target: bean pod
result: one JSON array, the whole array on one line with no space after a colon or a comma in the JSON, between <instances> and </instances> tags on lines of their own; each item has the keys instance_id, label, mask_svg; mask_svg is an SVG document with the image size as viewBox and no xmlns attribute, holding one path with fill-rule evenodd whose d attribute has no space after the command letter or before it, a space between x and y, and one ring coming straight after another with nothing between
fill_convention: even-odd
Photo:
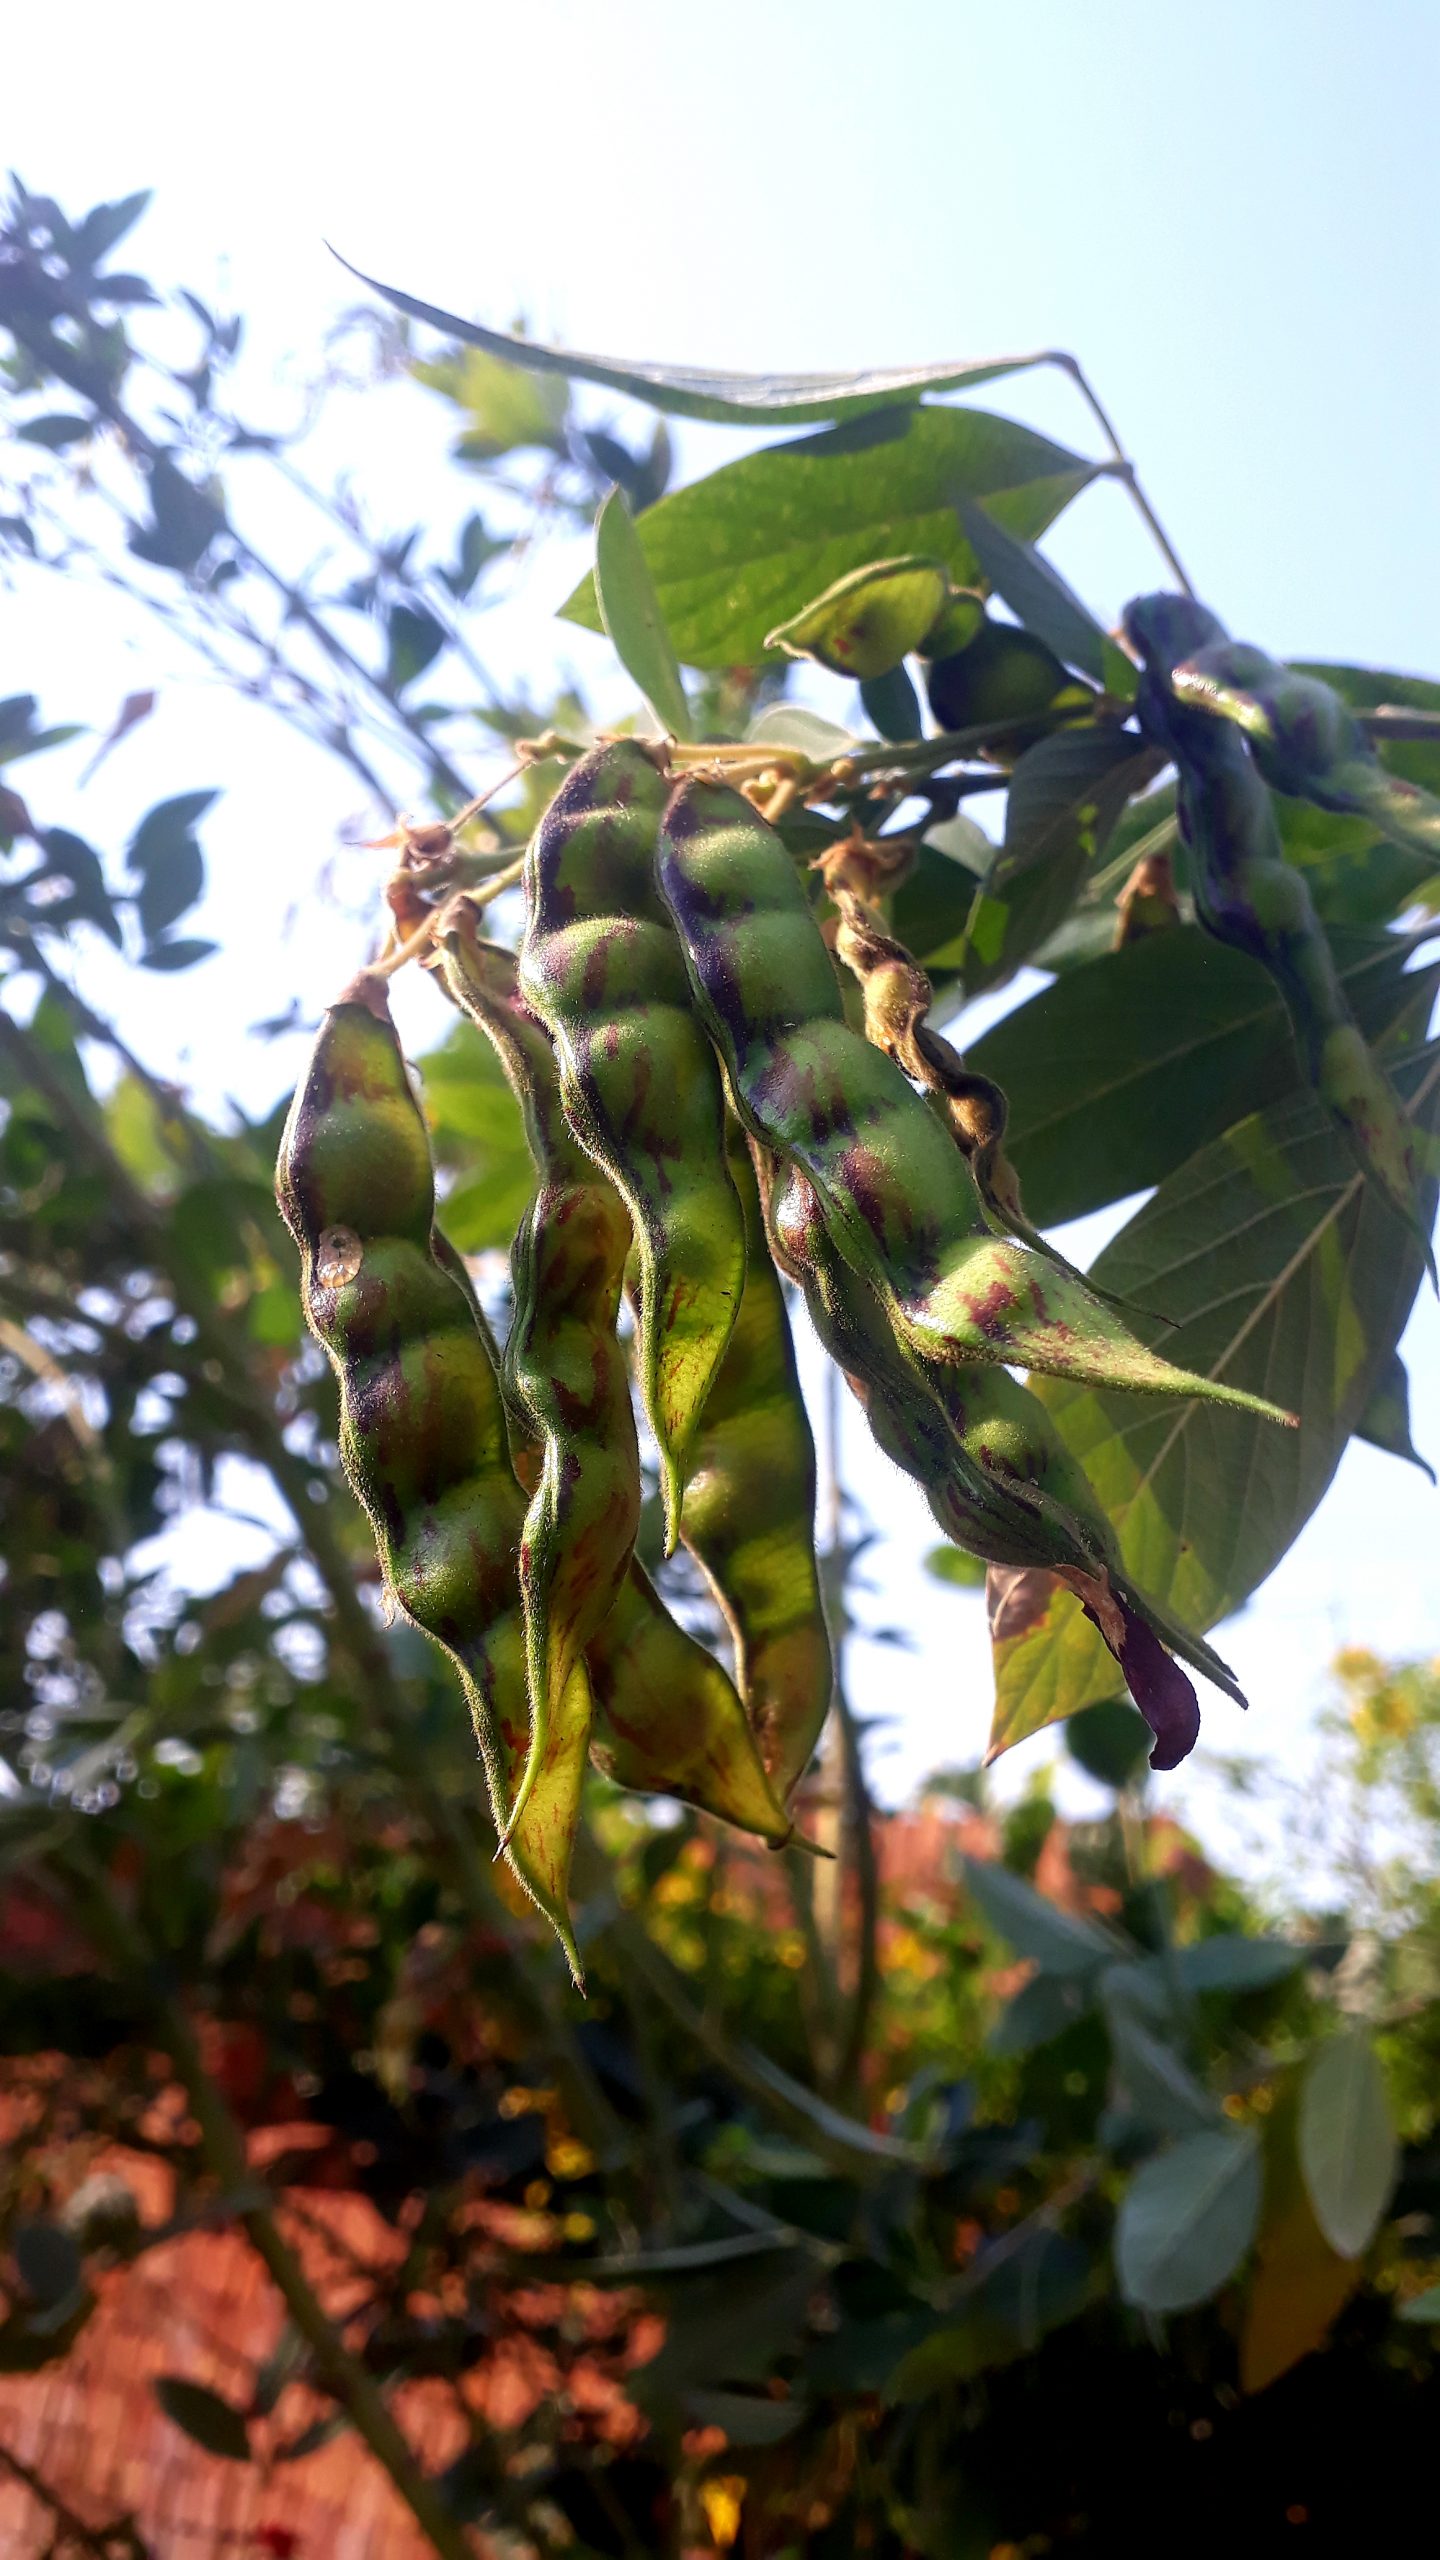
<instances>
[{"instance_id":1,"label":"bean pod","mask_svg":"<svg viewBox=\"0 0 1440 2560\"><path fill-rule=\"evenodd\" d=\"M643 1395L661 1457L668 1551L676 1544L689 1448L735 1321L746 1269L743 1218L725 1163L723 1097L713 1055L693 1012L684 962L654 883L655 842L666 787L650 753L631 741L587 754L559 789L533 839L526 862L527 923L520 958L520 989L555 1041L565 1111L581 1144L608 1172L633 1218L640 1271L639 1348Z\"/></svg>"},{"instance_id":2,"label":"bean pod","mask_svg":"<svg viewBox=\"0 0 1440 2560\"><path fill-rule=\"evenodd\" d=\"M1212 1649L1139 1592L1124 1572L1112 1530L1080 1466L1065 1447L1043 1405L1004 1370L915 1360L899 1349L874 1299L833 1248L817 1196L805 1176L792 1167L771 1188L768 1213L776 1255L801 1282L817 1332L858 1399L879 1447L920 1485L938 1525L954 1542L992 1565L1054 1573L1073 1591L1114 1655L1156 1737L1152 1766L1172 1767L1194 1746L1200 1719L1193 1688L1169 1656L1177 1652L1243 1705L1244 1701L1225 1665Z\"/></svg>"},{"instance_id":3,"label":"bean pod","mask_svg":"<svg viewBox=\"0 0 1440 2560\"><path fill-rule=\"evenodd\" d=\"M539 1185L511 1249L514 1313L503 1359L508 1395L540 1444L540 1467L519 1546L531 1711L530 1758L511 1813L516 1819L543 1762L551 1726L585 1647L602 1624L625 1578L642 1506L639 1458L626 1367L615 1330L631 1236L629 1215L605 1173L575 1142L560 1106L549 1037L518 993L514 954L481 938L464 896L453 900L435 926L440 969L451 998L487 1034L520 1105Z\"/></svg>"},{"instance_id":4,"label":"bean pod","mask_svg":"<svg viewBox=\"0 0 1440 2560\"><path fill-rule=\"evenodd\" d=\"M1330 684L1285 665L1254 646L1221 639L1210 642L1173 667L1171 681L1177 700L1187 708L1233 722L1245 735L1264 779L1275 789L1336 813L1362 815L1402 846L1440 863L1440 801L1417 785L1387 770L1344 698Z\"/></svg>"},{"instance_id":5,"label":"bean pod","mask_svg":"<svg viewBox=\"0 0 1440 2560\"><path fill-rule=\"evenodd\" d=\"M1197 919L1215 938L1254 957L1276 981L1286 1004L1310 1081L1342 1129L1358 1162L1430 1248L1418 1205L1407 1127L1394 1094L1353 1018L1303 874L1286 860L1269 794L1239 728L1179 699L1174 680L1177 666L1217 650L1225 637L1214 617L1187 598L1160 595L1136 600L1126 609L1126 631L1145 664L1137 706L1147 733L1176 763L1180 827L1189 855Z\"/></svg>"},{"instance_id":6,"label":"bean pod","mask_svg":"<svg viewBox=\"0 0 1440 2560\"><path fill-rule=\"evenodd\" d=\"M434 1225L435 1189L428 1140L379 981L362 975L326 1014L282 1139L277 1178L279 1205L301 1252L304 1313L335 1370L340 1392L340 1452L347 1475L372 1524L386 1587L409 1620L440 1644L461 1674L512 1869L558 1933L578 1983L580 1970L568 1913L567 1883L590 1728L589 1684L579 1664L567 1683L538 1759L530 1748L525 1628L516 1564L525 1504L510 1467L500 1392L469 1296ZM532 1759L536 1762L519 1820L511 1796Z\"/></svg>"},{"instance_id":7,"label":"bean pod","mask_svg":"<svg viewBox=\"0 0 1440 2560\"><path fill-rule=\"evenodd\" d=\"M596 1709L590 1756L599 1769L627 1789L673 1797L781 1848L795 1838L793 1825L769 1779L736 1688L715 1658L677 1624L637 1561L633 1565L610 1614L590 1644L587 1656Z\"/></svg>"},{"instance_id":8,"label":"bean pod","mask_svg":"<svg viewBox=\"0 0 1440 2560\"><path fill-rule=\"evenodd\" d=\"M659 850L659 879L686 952L697 999L722 1057L737 1113L757 1140L803 1170L819 1197L828 1230L842 1257L880 1294L897 1334L914 1350L940 1359L1015 1365L1098 1384L1191 1395L1288 1420L1261 1399L1177 1369L1141 1345L1077 1277L1039 1261L1014 1240L989 1234L950 1130L926 1105L891 1059L847 1025L835 973L800 882L779 839L744 799L728 788L690 780L677 787L666 809Z\"/></svg>"},{"instance_id":9,"label":"bean pod","mask_svg":"<svg viewBox=\"0 0 1440 2560\"><path fill-rule=\"evenodd\" d=\"M747 1257L744 1291L734 1331L702 1416L686 1481L682 1535L711 1582L734 1641L737 1680L765 1767L783 1803L809 1764L830 1704L833 1674L814 1543L816 1484L814 1445L799 1382L783 1291L770 1258L753 1166L744 1134L732 1120L728 1145L731 1173L745 1213Z\"/></svg>"}]
</instances>

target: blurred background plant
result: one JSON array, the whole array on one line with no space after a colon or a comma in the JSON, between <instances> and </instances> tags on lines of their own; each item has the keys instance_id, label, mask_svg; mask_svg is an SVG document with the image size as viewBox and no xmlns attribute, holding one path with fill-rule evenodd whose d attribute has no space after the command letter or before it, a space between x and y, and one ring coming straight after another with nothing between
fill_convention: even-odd
<instances>
[{"instance_id":1,"label":"blurred background plant","mask_svg":"<svg viewBox=\"0 0 1440 2560\"><path fill-rule=\"evenodd\" d=\"M104 946L151 973L200 968L206 789L140 811L122 851L72 832L33 760L74 733L23 693L0 705L0 1481L4 1482L0 2284L0 2518L15 2553L556 2554L1123 2551L1209 2548L1242 2508L1266 2550L1292 2525L1379 2530L1420 2464L1440 2305L1438 1669L1343 1656L1322 1785L1237 1769L1236 1795L1280 1808L1242 1885L1147 1803L1143 1727L1130 1707L1099 1699L1062 1730L1103 1811L1062 1819L1045 1769L1007 1806L968 1768L884 1817L867 1800L856 1719L844 1707L809 1802L842 1854L821 1874L595 1782L578 1887L589 2002L492 1863L469 1730L448 1675L418 1636L383 1625L369 1539L337 1472L331 1378L304 1330L270 1183L281 1112L212 1107L158 1078L111 1020L93 998ZM398 322L353 319L292 430L242 416L233 388L241 322L113 264L145 199L66 216L17 188L0 239L6 546L23 569L117 589L207 670L349 769L371 809L456 810L486 757L545 727L587 733L576 698L516 699L487 670L485 618L538 543L584 526L614 483L642 515L668 485L665 425L625 441L603 406L473 350L417 364ZM528 1187L520 1133L486 1050L455 1034L423 1061L452 1239L481 1258L505 1244ZM454 414L448 520L393 533L346 478L314 468L334 407L409 374ZM784 678L721 666L701 680L700 732L737 736ZM1414 891L1351 835L1330 870L1337 920ZM826 1511L836 1623L843 1627L868 1527L833 1479ZM528 832L533 778L486 813L497 847ZM117 756L153 701L134 689L93 748ZM1114 859L1079 891L1109 933ZM701 1628L705 1603L676 1567L670 1597Z\"/></svg>"}]
</instances>

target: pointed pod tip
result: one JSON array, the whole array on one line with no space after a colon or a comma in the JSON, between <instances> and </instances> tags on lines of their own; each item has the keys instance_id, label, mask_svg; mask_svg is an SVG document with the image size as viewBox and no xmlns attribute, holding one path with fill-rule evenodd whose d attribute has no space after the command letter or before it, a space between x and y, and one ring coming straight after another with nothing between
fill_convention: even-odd
<instances>
[{"instance_id":1,"label":"pointed pod tip","mask_svg":"<svg viewBox=\"0 0 1440 2560\"><path fill-rule=\"evenodd\" d=\"M358 1005L369 1011L379 1022L389 1026L391 1019L386 980L373 971L362 969L340 991L327 1009L332 1011L346 1005Z\"/></svg>"}]
</instances>

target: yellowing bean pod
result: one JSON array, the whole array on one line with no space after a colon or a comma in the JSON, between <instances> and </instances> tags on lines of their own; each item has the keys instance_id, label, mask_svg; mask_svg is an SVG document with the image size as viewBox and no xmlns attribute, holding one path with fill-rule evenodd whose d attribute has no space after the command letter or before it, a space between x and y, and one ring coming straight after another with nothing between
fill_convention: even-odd
<instances>
[{"instance_id":1,"label":"yellowing bean pod","mask_svg":"<svg viewBox=\"0 0 1440 2560\"><path fill-rule=\"evenodd\" d=\"M347 1475L371 1522L387 1589L409 1619L444 1648L460 1674L485 1763L496 1822L506 1830L508 1862L561 1938L577 1982L581 1971L568 1914L567 1883L590 1728L589 1689L583 1665L575 1666L537 1759L531 1751L524 1619L516 1566L525 1504L510 1468L500 1390L471 1299L434 1227L435 1189L428 1141L379 981L361 976L326 1014L285 1128L276 1182L280 1206L302 1255L302 1297L307 1319L330 1359L340 1390L340 1451ZM523 1770L530 1782L518 1821L511 1800Z\"/></svg>"},{"instance_id":2,"label":"yellowing bean pod","mask_svg":"<svg viewBox=\"0 0 1440 2560\"><path fill-rule=\"evenodd\" d=\"M809 1764L830 1704L833 1673L814 1543L816 1482L813 1440L799 1382L783 1291L770 1258L753 1167L743 1132L731 1121L728 1160L746 1218L747 1266L739 1316L694 1442L684 1501L682 1536L712 1584L734 1640L737 1681L768 1774L783 1803Z\"/></svg>"},{"instance_id":3,"label":"yellowing bean pod","mask_svg":"<svg viewBox=\"0 0 1440 2560\"><path fill-rule=\"evenodd\" d=\"M490 1039L522 1110L539 1185L511 1250L514 1312L503 1360L509 1396L540 1444L540 1467L520 1546L520 1581L525 1609L531 1712L530 1758L511 1817L521 1814L548 1747L550 1728L583 1651L609 1612L629 1567L642 1504L639 1459L625 1360L615 1331L631 1234L627 1209L600 1166L577 1145L562 1113L549 1038L518 992L515 954L482 939L463 896L450 904L436 928L442 974L450 996Z\"/></svg>"},{"instance_id":4,"label":"yellowing bean pod","mask_svg":"<svg viewBox=\"0 0 1440 2560\"><path fill-rule=\"evenodd\" d=\"M526 861L527 922L520 957L520 990L554 1040L566 1116L583 1146L609 1174L633 1218L640 1270L639 1347L643 1395L661 1456L668 1549L676 1543L689 1447L734 1325L746 1269L743 1218L725 1163L723 1097L713 1054L692 1009L685 964L654 882L655 842L666 786L650 753L631 741L587 754L566 778L535 834Z\"/></svg>"}]
</instances>

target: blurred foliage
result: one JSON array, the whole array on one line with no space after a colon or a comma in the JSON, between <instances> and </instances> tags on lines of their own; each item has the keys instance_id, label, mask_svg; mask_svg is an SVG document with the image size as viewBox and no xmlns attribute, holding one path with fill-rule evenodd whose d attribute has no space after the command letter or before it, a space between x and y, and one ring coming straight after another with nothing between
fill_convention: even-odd
<instances>
[{"instance_id":1,"label":"blurred foliage","mask_svg":"<svg viewBox=\"0 0 1440 2560\"><path fill-rule=\"evenodd\" d=\"M765 1854L595 1782L577 1892L591 1999L570 1996L560 1956L493 1866L470 1732L438 1657L382 1614L370 1539L338 1474L331 1376L304 1330L270 1184L280 1115L214 1124L148 1070L75 988L89 935L148 968L185 969L210 947L182 930L203 889L206 791L140 813L123 855L72 834L19 763L66 738L25 695L0 704L0 1470L7 1530L0 1580L0 1905L4 1919L0 2355L5 2390L62 2365L130 2271L179 2230L244 2231L285 2298L281 2345L226 2395L178 2370L156 2385L163 2418L216 2464L304 2464L354 2429L440 2552L965 2555L1210 2549L1244 2517L1266 2550L1303 2522L1336 2549L1405 2515L1433 2387L1440 2249L1440 1667L1345 1656L1322 1768L1286 1809L1297 1858L1270 1895L1240 1888L1148 1804L1133 1710L1093 1692L1066 1740L1103 1809L1063 1822L1046 1772L1002 1812L978 1769L957 1772L908 1815L876 1816L852 1755L812 1779L810 1813L843 1853L833 1866ZM352 492L311 493L350 552L344 576L277 570L239 527L250 474L299 472L290 441L226 405L241 327L187 294L163 308L194 340L180 365L141 337L156 291L108 263L144 199L67 219L20 190L0 241L7 543L18 557L126 581L217 669L348 764L385 803L400 772L452 812L465 795L450 743L479 718L498 737L583 728L582 705L500 700L478 669L467 626L506 557L620 485L643 525L670 476L665 428L632 445L557 387L474 351L416 370L456 411L467 506L453 544L371 530ZM1090 771L1045 811L1069 881L1058 912L1019 838L989 884L942 784L902 901L937 980L970 989L1039 954L1062 1006L1086 969L1155 979L1142 1005L1101 1007L1137 1085L1170 1073L1164 969L1188 966L1188 929L1109 957L1115 889L1169 814L1155 793L1095 831ZM527 1186L517 1124L481 1045L455 1037L423 1062L451 1235L475 1255L505 1240ZM305 2248L307 2199L359 2196L390 2238L342 2327L325 2316ZM1313 822L1312 858L1347 926L1377 933L1414 893L1344 821ZM461 2449L427 2475L393 2425L391 2394L421 2379L443 2397ZM698 733L740 737L777 682L719 666L690 695ZM1067 1155L1067 1215L1115 1195L1118 1136L1093 1133ZM1153 1181L1230 1122L1138 1112ZM519 2341L539 2382L491 2419L471 2386ZM1295 1096L1262 984L1249 1006L1267 1103ZM66 2500L41 2463L28 2487L57 2554L69 2548ZM1212 954L1217 1057L1248 1000ZM1048 1161L1040 1094L1015 1113L1016 1161ZM106 2549L169 2555L168 2532L118 2521ZM533 817L535 778L493 821L502 849ZM182 1569L184 1536L229 1561L216 1588ZM1036 530L1064 492L1042 478L1009 530ZM849 1516L832 1558L837 1605L863 1538ZM1031 574L992 542L997 586ZM682 1565L668 1589L704 1623ZM1062 636L1075 601L1040 600Z\"/></svg>"}]
</instances>

